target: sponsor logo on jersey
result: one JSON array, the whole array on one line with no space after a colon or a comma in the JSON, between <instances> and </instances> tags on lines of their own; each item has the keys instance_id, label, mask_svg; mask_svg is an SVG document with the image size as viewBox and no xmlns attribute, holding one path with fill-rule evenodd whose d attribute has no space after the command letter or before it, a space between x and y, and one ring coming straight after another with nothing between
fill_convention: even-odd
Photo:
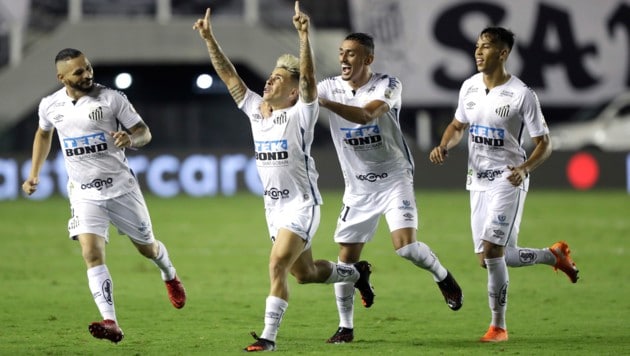
<instances>
[{"instance_id":1,"label":"sponsor logo on jersey","mask_svg":"<svg viewBox=\"0 0 630 356\"><path fill-rule=\"evenodd\" d=\"M479 144L486 145L484 146L500 147L504 146L505 129L490 127L479 125L471 125L469 129L470 138L474 143Z\"/></svg>"},{"instance_id":2,"label":"sponsor logo on jersey","mask_svg":"<svg viewBox=\"0 0 630 356\"><path fill-rule=\"evenodd\" d=\"M375 182L378 180L384 179L388 177L388 174L385 172L380 174L374 173L359 174L355 176L358 180L362 181Z\"/></svg>"},{"instance_id":3,"label":"sponsor logo on jersey","mask_svg":"<svg viewBox=\"0 0 630 356\"><path fill-rule=\"evenodd\" d=\"M356 128L340 128L343 137L343 141L347 146L351 146L356 151L369 150L379 148L383 146L382 137L380 134L380 129L378 125L369 125L365 126L361 126Z\"/></svg>"},{"instance_id":4,"label":"sponsor logo on jersey","mask_svg":"<svg viewBox=\"0 0 630 356\"><path fill-rule=\"evenodd\" d=\"M511 91L506 90L502 90L499 95L501 97L513 97L514 95L515 94Z\"/></svg>"},{"instance_id":5,"label":"sponsor logo on jersey","mask_svg":"<svg viewBox=\"0 0 630 356\"><path fill-rule=\"evenodd\" d=\"M510 108L510 105L508 104L495 109L495 112L498 116L503 118L508 117Z\"/></svg>"},{"instance_id":6,"label":"sponsor logo on jersey","mask_svg":"<svg viewBox=\"0 0 630 356\"><path fill-rule=\"evenodd\" d=\"M415 217L415 215L410 213L405 213L406 214L403 214L404 219L405 217L405 221L413 221Z\"/></svg>"},{"instance_id":7,"label":"sponsor logo on jersey","mask_svg":"<svg viewBox=\"0 0 630 356\"><path fill-rule=\"evenodd\" d=\"M479 90L479 88L477 87L469 87L466 92L465 96L470 94L473 93L477 93Z\"/></svg>"},{"instance_id":8,"label":"sponsor logo on jersey","mask_svg":"<svg viewBox=\"0 0 630 356\"><path fill-rule=\"evenodd\" d=\"M503 172L505 171L501 170L484 170L486 171L481 171L477 172L477 178L480 179L486 179L489 181L493 181L497 178L501 177Z\"/></svg>"},{"instance_id":9,"label":"sponsor logo on jersey","mask_svg":"<svg viewBox=\"0 0 630 356\"><path fill-rule=\"evenodd\" d=\"M63 144L63 148L66 156L78 156L106 151L108 147L105 133L101 132L95 134L77 137L69 137L62 140Z\"/></svg>"},{"instance_id":10,"label":"sponsor logo on jersey","mask_svg":"<svg viewBox=\"0 0 630 356\"><path fill-rule=\"evenodd\" d=\"M287 189L280 189L273 187L272 188L265 190L263 194L265 196L267 196L274 200L283 199L285 199L290 197L290 191Z\"/></svg>"},{"instance_id":11,"label":"sponsor logo on jersey","mask_svg":"<svg viewBox=\"0 0 630 356\"><path fill-rule=\"evenodd\" d=\"M95 189L99 191L103 189L111 188L113 185L113 178L109 177L104 179L97 178L88 183L82 184L81 183L81 188L82 190L91 189Z\"/></svg>"},{"instance_id":12,"label":"sponsor logo on jersey","mask_svg":"<svg viewBox=\"0 0 630 356\"><path fill-rule=\"evenodd\" d=\"M281 166L288 165L289 154L288 151L288 142L285 138L281 140L261 141L254 141L255 147L255 158L259 165L270 166Z\"/></svg>"}]
</instances>

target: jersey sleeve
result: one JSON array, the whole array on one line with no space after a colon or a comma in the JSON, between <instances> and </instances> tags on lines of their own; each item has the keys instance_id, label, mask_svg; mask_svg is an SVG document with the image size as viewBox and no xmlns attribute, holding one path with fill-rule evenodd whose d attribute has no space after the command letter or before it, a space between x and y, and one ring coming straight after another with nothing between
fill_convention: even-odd
<instances>
[{"instance_id":1,"label":"jersey sleeve","mask_svg":"<svg viewBox=\"0 0 630 356\"><path fill-rule=\"evenodd\" d=\"M378 83L373 100L381 100L387 103L390 108L394 108L398 105L396 104L401 102L402 88L402 83L396 77L390 76L386 76Z\"/></svg>"},{"instance_id":2,"label":"jersey sleeve","mask_svg":"<svg viewBox=\"0 0 630 356\"><path fill-rule=\"evenodd\" d=\"M249 89L248 88L242 101L236 105L241 110L250 118L257 116L261 117L260 106L262 103L262 97Z\"/></svg>"},{"instance_id":3,"label":"jersey sleeve","mask_svg":"<svg viewBox=\"0 0 630 356\"><path fill-rule=\"evenodd\" d=\"M142 119L128 99L123 93L117 91L111 90L112 96L111 95L112 104L112 109L115 116L121 123L124 127L128 129L139 123Z\"/></svg>"},{"instance_id":4,"label":"jersey sleeve","mask_svg":"<svg viewBox=\"0 0 630 356\"><path fill-rule=\"evenodd\" d=\"M328 83L330 82L329 78L319 82L317 86L318 96L319 97L330 100L329 91L329 87Z\"/></svg>"},{"instance_id":5,"label":"jersey sleeve","mask_svg":"<svg viewBox=\"0 0 630 356\"><path fill-rule=\"evenodd\" d=\"M549 131L537 96L531 88L526 88L523 97L523 102L521 106L521 115L531 137L538 137L549 133Z\"/></svg>"},{"instance_id":6,"label":"jersey sleeve","mask_svg":"<svg viewBox=\"0 0 630 356\"><path fill-rule=\"evenodd\" d=\"M49 101L45 98L41 100L38 108L39 126L42 130L47 131L48 131L52 130L54 126L49 118L47 113L49 105Z\"/></svg>"},{"instance_id":7,"label":"jersey sleeve","mask_svg":"<svg viewBox=\"0 0 630 356\"><path fill-rule=\"evenodd\" d=\"M317 121L319 113L319 104L317 100L310 103L305 103L300 100L297 101L296 107L299 113L300 123L301 127L307 127L312 129Z\"/></svg>"},{"instance_id":8,"label":"jersey sleeve","mask_svg":"<svg viewBox=\"0 0 630 356\"><path fill-rule=\"evenodd\" d=\"M467 124L469 123L469 121L466 117L463 102L464 104L465 94L469 85L469 80L466 80L462 85L459 92L458 97L457 107L455 111L454 118L458 121L462 123Z\"/></svg>"}]
</instances>

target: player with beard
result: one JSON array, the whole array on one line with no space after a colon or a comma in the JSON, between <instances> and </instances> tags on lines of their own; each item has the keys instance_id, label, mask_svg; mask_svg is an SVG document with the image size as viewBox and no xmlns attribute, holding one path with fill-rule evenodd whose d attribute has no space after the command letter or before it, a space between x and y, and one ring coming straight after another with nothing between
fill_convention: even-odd
<instances>
[{"instance_id":1,"label":"player with beard","mask_svg":"<svg viewBox=\"0 0 630 356\"><path fill-rule=\"evenodd\" d=\"M125 154L125 148L141 148L152 140L150 130L128 100L124 94L93 82L93 69L90 62L83 53L75 49L67 48L60 51L55 58L57 78L63 85L61 89L42 99L39 106L39 125L34 138L31 169L28 177L22 185L23 191L31 196L37 189L41 170L51 149L53 131L57 131L68 177L68 193L72 216L68 223L69 237L80 242L82 256L87 267L88 285L103 320L91 323L88 328L93 337L118 342L122 340L124 335L118 324L114 304L114 286L106 262L105 255L110 223L116 227L120 233L126 235L141 254L152 261L159 269L171 302L175 308L182 308L186 300L185 290L176 273L166 248L163 243L155 239L148 210L137 180L129 166Z\"/></svg>"},{"instance_id":2,"label":"player with beard","mask_svg":"<svg viewBox=\"0 0 630 356\"><path fill-rule=\"evenodd\" d=\"M462 291L453 276L442 264L427 244L417 240L418 215L413 184L414 164L409 148L404 139L399 120L402 86L398 78L382 73L373 72L370 67L374 60L374 45L372 37L363 33L354 33L346 36L339 48L340 75L323 80L318 86L320 105L330 111L329 119L331 133L345 182L343 204L334 237L340 247L338 263L351 265L359 260L364 245L372 239L376 231L381 215L385 216L396 253L416 266L428 271L438 286L449 308L456 310L461 308L463 301ZM326 341L330 343L350 342L354 339L353 310L354 289L349 283L336 283L334 287L340 320L338 330ZM363 306L370 307L373 301L363 299Z\"/></svg>"}]
</instances>

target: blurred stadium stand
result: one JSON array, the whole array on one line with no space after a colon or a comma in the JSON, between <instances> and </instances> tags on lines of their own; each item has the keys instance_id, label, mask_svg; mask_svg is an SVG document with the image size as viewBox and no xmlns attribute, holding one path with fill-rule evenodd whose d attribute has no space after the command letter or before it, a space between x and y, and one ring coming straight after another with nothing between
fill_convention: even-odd
<instances>
[{"instance_id":1,"label":"blurred stadium stand","mask_svg":"<svg viewBox=\"0 0 630 356\"><path fill-rule=\"evenodd\" d=\"M189 149L248 145L249 137L242 137L243 132L249 133L249 127L227 92L193 93L192 79L202 72L213 73L205 47L192 28L193 22L204 14L205 8L211 4L215 33L224 50L253 90L260 90L277 56L282 53L297 53L297 38L290 20L293 13L294 0L23 0L29 3L18 63L11 63L11 43L9 25L0 19L0 55L0 152L28 152L31 148L32 136L37 126L37 106L41 98L59 88L54 71L53 58L60 49L70 46L82 50L94 64L96 81L112 87L115 74L125 71L134 73L134 85L125 91L138 110L150 124L155 138L151 148L170 148ZM349 28L347 1L319 0L300 3L301 8L311 16L314 25L313 34L313 47L331 49L318 51L316 62L319 78L338 73L336 47ZM6 7L15 5L14 0L0 0L0 11L6 14Z\"/></svg>"}]
</instances>

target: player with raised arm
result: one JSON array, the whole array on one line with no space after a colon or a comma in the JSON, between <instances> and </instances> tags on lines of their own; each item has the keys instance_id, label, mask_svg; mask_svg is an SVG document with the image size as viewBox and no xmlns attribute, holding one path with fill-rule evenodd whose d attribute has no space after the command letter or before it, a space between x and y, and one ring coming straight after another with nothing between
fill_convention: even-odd
<instances>
[{"instance_id":1,"label":"player with raised arm","mask_svg":"<svg viewBox=\"0 0 630 356\"><path fill-rule=\"evenodd\" d=\"M275 67L266 81L262 97L249 89L242 80L218 44L213 33L208 9L203 19L197 20L193 27L206 43L212 64L238 106L249 118L253 137L257 168L263 184L265 210L269 236L273 242L269 259L270 292L266 300L264 328L260 337L252 333L256 341L243 350L250 352L275 350L278 328L288 306L289 294L287 277L290 272L299 283L322 283L349 282L367 298L371 298L373 291L369 282L370 264L365 261L346 266L323 260L313 260L311 246L313 237L319 225L322 199L317 186L318 175L310 150L319 109L313 59L309 36L310 17L300 11L296 0L293 22L299 37L299 58L286 54L279 57Z\"/></svg>"}]
</instances>

